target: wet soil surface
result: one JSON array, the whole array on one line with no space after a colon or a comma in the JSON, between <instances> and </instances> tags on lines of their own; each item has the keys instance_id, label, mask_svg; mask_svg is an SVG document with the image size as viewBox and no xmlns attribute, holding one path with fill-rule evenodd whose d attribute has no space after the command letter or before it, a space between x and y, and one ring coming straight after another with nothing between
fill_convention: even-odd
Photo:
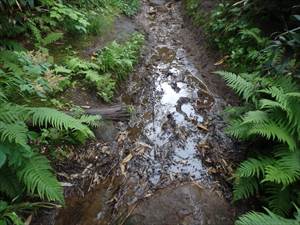
<instances>
[{"instance_id":1,"label":"wet soil surface","mask_svg":"<svg viewBox=\"0 0 300 225\"><path fill-rule=\"evenodd\" d=\"M231 198L230 186L226 179L231 176L236 158L239 153L235 144L224 133L225 124L220 115L226 103L222 97L218 96L215 85L211 91L211 86L207 84L207 70L203 69L203 63L211 63L211 59L198 61L199 55L198 45L190 31L185 25L182 13L182 3L178 1L150 0L144 0L142 6L141 13L137 16L136 21L146 34L147 40L141 63L131 77L121 98L126 103L134 106L135 111L129 123L118 123L117 128L118 132L109 128L101 129L108 141L115 140L108 145L98 143L94 157L99 164L102 159L101 153L107 156L106 160L111 161L106 165L105 174L93 163L87 164L82 173L87 171L91 174L89 188L94 187L92 191L81 197L71 197L67 199L66 208L60 211L56 219L55 225L85 225L116 224L139 225L173 225L178 224L201 225L231 225L237 209L228 203ZM206 77L203 79L203 70Z\"/></svg>"}]
</instances>

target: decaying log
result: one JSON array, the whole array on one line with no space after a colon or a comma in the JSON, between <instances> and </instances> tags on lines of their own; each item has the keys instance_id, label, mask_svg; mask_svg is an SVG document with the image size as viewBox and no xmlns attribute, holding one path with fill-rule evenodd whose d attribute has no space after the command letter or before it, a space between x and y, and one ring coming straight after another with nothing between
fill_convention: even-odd
<instances>
[{"instance_id":1,"label":"decaying log","mask_svg":"<svg viewBox=\"0 0 300 225\"><path fill-rule=\"evenodd\" d=\"M124 104L115 104L115 105L100 107L102 108L95 108L85 109L85 112L90 115L100 115L103 119L107 120L120 121L128 120L130 117L130 113L127 106Z\"/></svg>"}]
</instances>

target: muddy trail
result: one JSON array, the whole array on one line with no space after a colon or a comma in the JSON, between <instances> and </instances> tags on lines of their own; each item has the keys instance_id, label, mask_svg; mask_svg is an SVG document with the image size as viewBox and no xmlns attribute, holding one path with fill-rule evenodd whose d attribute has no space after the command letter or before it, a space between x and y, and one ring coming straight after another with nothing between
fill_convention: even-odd
<instances>
[{"instance_id":1,"label":"muddy trail","mask_svg":"<svg viewBox=\"0 0 300 225\"><path fill-rule=\"evenodd\" d=\"M202 75L203 63L212 63L208 60L199 62L199 57L205 59L205 52L197 50L198 46L184 19L182 2L178 1L150 0L144 0L141 11L134 20L146 35L146 44L141 62L131 76L126 87L121 95L120 100L134 107L134 112L130 121L114 124L118 131L115 138L109 132L110 139L115 140L106 149L106 153L110 155L108 160L109 168L93 190L83 197L70 197L67 201L67 207L59 211L55 225L89 225L112 224L143 225L174 225L178 224L201 225L232 225L236 210L229 202L231 197L230 188L226 180L232 173L233 161L232 157L236 148L233 142L223 132L225 125L220 115L226 103L223 98L216 94L215 87L211 88ZM105 128L99 131L103 135L110 130ZM112 149L109 154L107 149Z\"/></svg>"}]
</instances>

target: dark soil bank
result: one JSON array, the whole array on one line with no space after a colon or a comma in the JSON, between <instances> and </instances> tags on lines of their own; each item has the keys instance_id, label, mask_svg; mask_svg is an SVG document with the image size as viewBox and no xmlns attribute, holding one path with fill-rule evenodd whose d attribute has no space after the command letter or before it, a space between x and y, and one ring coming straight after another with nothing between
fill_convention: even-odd
<instances>
[{"instance_id":1,"label":"dark soil bank","mask_svg":"<svg viewBox=\"0 0 300 225\"><path fill-rule=\"evenodd\" d=\"M182 1L143 0L141 11L134 19L134 24L146 34L146 44L141 61L118 99L135 108L130 122L106 123L97 132L98 140L83 147L76 147L72 153L69 161L57 165L58 174L65 187L67 199L65 208L43 216L33 224L82 225L119 224L136 225L173 225L177 224L200 225L232 225L237 211L230 203L231 195L230 185L227 181L232 174L235 161L239 153L233 141L224 134L225 123L220 115L225 105L235 103L235 98L220 79L211 73L218 69L214 64L219 60L218 56L209 49L203 33L192 31L184 19ZM82 104L90 101L86 97Z\"/></svg>"}]
</instances>

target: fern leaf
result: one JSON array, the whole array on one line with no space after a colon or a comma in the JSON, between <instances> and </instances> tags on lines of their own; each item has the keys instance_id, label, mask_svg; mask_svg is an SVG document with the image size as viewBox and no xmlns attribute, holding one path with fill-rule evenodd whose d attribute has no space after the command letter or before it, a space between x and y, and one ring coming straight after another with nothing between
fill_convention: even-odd
<instances>
[{"instance_id":1,"label":"fern leaf","mask_svg":"<svg viewBox=\"0 0 300 225\"><path fill-rule=\"evenodd\" d=\"M262 213L258 212L251 212L246 214L242 216L236 221L235 225L299 225L299 223L300 221L298 221L294 219L286 219L277 215L273 213L267 209L265 209L267 213L267 214Z\"/></svg>"},{"instance_id":2,"label":"fern leaf","mask_svg":"<svg viewBox=\"0 0 300 225\"><path fill-rule=\"evenodd\" d=\"M98 127L99 125L100 119L101 121L101 116L97 115L82 115L79 119L80 122L84 124L88 124L86 125L93 127Z\"/></svg>"},{"instance_id":3,"label":"fern leaf","mask_svg":"<svg viewBox=\"0 0 300 225\"><path fill-rule=\"evenodd\" d=\"M55 42L60 39L63 38L63 33L57 32L53 32L49 34L42 40L42 45L45 46Z\"/></svg>"},{"instance_id":4,"label":"fern leaf","mask_svg":"<svg viewBox=\"0 0 300 225\"><path fill-rule=\"evenodd\" d=\"M269 187L266 187L266 193L270 196L267 198L268 202L269 208L275 213L282 216L287 215L288 215L289 210L292 208L291 201L290 191L292 191L288 188L282 188L282 186L280 185L273 185Z\"/></svg>"},{"instance_id":5,"label":"fern leaf","mask_svg":"<svg viewBox=\"0 0 300 225\"><path fill-rule=\"evenodd\" d=\"M0 138L1 142L6 142L15 143L27 148L28 147L27 143L28 141L27 132L28 134L28 129L25 123L21 122L17 122L14 124L8 124L1 122L0 123Z\"/></svg>"},{"instance_id":6,"label":"fern leaf","mask_svg":"<svg viewBox=\"0 0 300 225\"><path fill-rule=\"evenodd\" d=\"M283 143L287 143L289 147L292 151L296 149L297 145L295 140L294 139L291 135L290 132L283 127L272 121L267 122L269 123L260 123L256 124L249 130L248 134L250 135L252 134L259 135L269 140L278 140L278 141Z\"/></svg>"},{"instance_id":7,"label":"fern leaf","mask_svg":"<svg viewBox=\"0 0 300 225\"><path fill-rule=\"evenodd\" d=\"M20 183L15 174L15 171L12 170L8 167L5 166L0 169L0 181L1 179L0 186L0 193L4 194L9 197L12 198L14 198L21 194L23 190L22 191L23 187L21 183Z\"/></svg>"},{"instance_id":8,"label":"fern leaf","mask_svg":"<svg viewBox=\"0 0 300 225\"><path fill-rule=\"evenodd\" d=\"M243 118L243 122L244 124L249 123L263 123L267 121L269 121L269 117L268 113L267 113L263 111L258 110L254 111L251 111L247 112Z\"/></svg>"},{"instance_id":9,"label":"fern leaf","mask_svg":"<svg viewBox=\"0 0 300 225\"><path fill-rule=\"evenodd\" d=\"M229 86L245 99L247 102L252 96L253 98L256 89L252 82L250 82L240 76L233 73L228 72L224 71L219 71L215 72L215 73L222 76L226 82L228 86Z\"/></svg>"},{"instance_id":10,"label":"fern leaf","mask_svg":"<svg viewBox=\"0 0 300 225\"><path fill-rule=\"evenodd\" d=\"M28 23L28 27L31 31L36 41L39 43L42 41L42 37L41 32L37 27L35 23L33 21L29 21Z\"/></svg>"},{"instance_id":11,"label":"fern leaf","mask_svg":"<svg viewBox=\"0 0 300 225\"><path fill-rule=\"evenodd\" d=\"M248 105L244 105L246 106L236 106L226 107L224 111L224 113L229 119L231 118L233 119L239 117L243 114L251 110L253 108Z\"/></svg>"},{"instance_id":12,"label":"fern leaf","mask_svg":"<svg viewBox=\"0 0 300 225\"><path fill-rule=\"evenodd\" d=\"M258 190L258 183L256 178L252 177L238 177L235 179L234 188L234 192L233 190L234 197L234 201L247 198L255 194Z\"/></svg>"},{"instance_id":13,"label":"fern leaf","mask_svg":"<svg viewBox=\"0 0 300 225\"><path fill-rule=\"evenodd\" d=\"M49 200L50 201L57 201L63 204L63 195L62 188L52 172L52 169L46 157L39 155L35 154L34 156L29 159L25 162L23 167L16 173L20 181L24 183L29 193L33 194L37 193L40 198Z\"/></svg>"},{"instance_id":14,"label":"fern leaf","mask_svg":"<svg viewBox=\"0 0 300 225\"><path fill-rule=\"evenodd\" d=\"M248 132L251 126L248 125L250 124L245 124L242 119L235 119L230 121L229 126L226 130L226 134L227 133L233 137L239 139L245 139L249 137Z\"/></svg>"},{"instance_id":15,"label":"fern leaf","mask_svg":"<svg viewBox=\"0 0 300 225\"><path fill-rule=\"evenodd\" d=\"M286 94L287 96L296 98L298 101L300 98L300 92L290 92Z\"/></svg>"},{"instance_id":16,"label":"fern leaf","mask_svg":"<svg viewBox=\"0 0 300 225\"><path fill-rule=\"evenodd\" d=\"M253 158L249 158L241 163L236 172L236 176L241 177L255 177L259 178L262 174L263 177L265 172L265 167L271 164L274 160L270 159L272 158L263 157L259 157L258 159Z\"/></svg>"},{"instance_id":17,"label":"fern leaf","mask_svg":"<svg viewBox=\"0 0 300 225\"><path fill-rule=\"evenodd\" d=\"M286 106L284 106L281 104L279 102L268 99L262 99L259 101L260 107L260 109L270 109L279 108L283 110L286 110Z\"/></svg>"},{"instance_id":18,"label":"fern leaf","mask_svg":"<svg viewBox=\"0 0 300 225\"><path fill-rule=\"evenodd\" d=\"M40 127L47 127L50 125L56 128L61 129L79 131L87 137L94 137L94 135L91 130L87 126L83 124L78 120L62 112L60 112L54 109L40 107L42 108L29 108L29 113L31 116L33 125L37 125Z\"/></svg>"},{"instance_id":19,"label":"fern leaf","mask_svg":"<svg viewBox=\"0 0 300 225\"><path fill-rule=\"evenodd\" d=\"M16 105L14 105L7 103L3 103L5 104L0 104L0 121L4 122L5 123L14 123L21 120L21 121L25 119L25 114L26 116L27 111L24 107Z\"/></svg>"},{"instance_id":20,"label":"fern leaf","mask_svg":"<svg viewBox=\"0 0 300 225\"><path fill-rule=\"evenodd\" d=\"M0 102L3 102L7 100L7 96L5 95L3 91L0 90Z\"/></svg>"},{"instance_id":21,"label":"fern leaf","mask_svg":"<svg viewBox=\"0 0 300 225\"><path fill-rule=\"evenodd\" d=\"M297 171L291 171L286 169L282 169L279 164L275 164L277 165L271 165L266 167L266 175L262 182L272 182L286 186L291 184L297 181L300 177L300 173Z\"/></svg>"},{"instance_id":22,"label":"fern leaf","mask_svg":"<svg viewBox=\"0 0 300 225\"><path fill-rule=\"evenodd\" d=\"M286 151L282 150L275 154L276 160L272 165L266 167L266 174L265 178L262 182L269 181L286 186L295 182L300 178L300 151L298 150L293 152L285 150Z\"/></svg>"}]
</instances>

